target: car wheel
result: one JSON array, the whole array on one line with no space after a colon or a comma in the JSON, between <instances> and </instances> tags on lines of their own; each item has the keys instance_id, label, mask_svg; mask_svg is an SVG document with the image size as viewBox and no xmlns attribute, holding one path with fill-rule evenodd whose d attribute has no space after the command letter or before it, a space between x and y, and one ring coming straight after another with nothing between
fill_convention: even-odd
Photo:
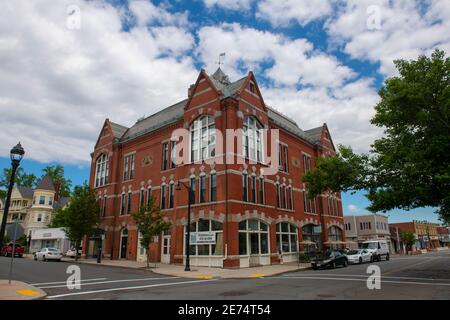
<instances>
[{"instance_id":1,"label":"car wheel","mask_svg":"<svg viewBox=\"0 0 450 320\"><path fill-rule=\"evenodd\" d=\"M47 261L46 257L45 256L44 254L42 258L43 261Z\"/></svg>"},{"instance_id":2,"label":"car wheel","mask_svg":"<svg viewBox=\"0 0 450 320\"><path fill-rule=\"evenodd\" d=\"M336 268L336 265L334 261L331 263L331 268L334 269Z\"/></svg>"},{"instance_id":3,"label":"car wheel","mask_svg":"<svg viewBox=\"0 0 450 320\"><path fill-rule=\"evenodd\" d=\"M34 260L37 261L38 259L36 254L34 254Z\"/></svg>"},{"instance_id":4,"label":"car wheel","mask_svg":"<svg viewBox=\"0 0 450 320\"><path fill-rule=\"evenodd\" d=\"M389 261L390 257L388 253L386 256L386 261Z\"/></svg>"},{"instance_id":5,"label":"car wheel","mask_svg":"<svg viewBox=\"0 0 450 320\"><path fill-rule=\"evenodd\" d=\"M344 261L343 266L346 267L348 266L348 262L345 258Z\"/></svg>"},{"instance_id":6,"label":"car wheel","mask_svg":"<svg viewBox=\"0 0 450 320\"><path fill-rule=\"evenodd\" d=\"M359 264L362 264L363 262L362 258L360 256L359 260Z\"/></svg>"}]
</instances>

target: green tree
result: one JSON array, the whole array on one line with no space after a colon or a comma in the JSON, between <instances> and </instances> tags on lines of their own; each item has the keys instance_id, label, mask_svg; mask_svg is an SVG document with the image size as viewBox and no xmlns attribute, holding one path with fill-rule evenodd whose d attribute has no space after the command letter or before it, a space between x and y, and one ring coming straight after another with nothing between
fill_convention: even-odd
<instances>
[{"instance_id":1,"label":"green tree","mask_svg":"<svg viewBox=\"0 0 450 320\"><path fill-rule=\"evenodd\" d=\"M52 221L52 225L56 225L63 228L69 240L75 242L77 250L76 259L78 258L78 249L82 240L85 235L89 235L99 222L100 205L97 200L94 191L86 183L82 186L75 186L73 194L67 207L59 211L55 216L54 221Z\"/></svg>"},{"instance_id":2,"label":"green tree","mask_svg":"<svg viewBox=\"0 0 450 320\"><path fill-rule=\"evenodd\" d=\"M62 228L66 226L67 224L67 213L68 211L61 208L54 213L50 222L48 226L50 228Z\"/></svg>"},{"instance_id":3,"label":"green tree","mask_svg":"<svg viewBox=\"0 0 450 320\"><path fill-rule=\"evenodd\" d=\"M150 244L152 243L155 236L160 236L161 232L169 229L171 225L170 222L165 221L161 214L160 209L155 203L153 196L150 196L149 202L146 206L142 206L138 211L131 214L134 220L141 235L140 245L144 248L146 248L147 264L147 268L149 268L150 254L148 249Z\"/></svg>"},{"instance_id":4,"label":"green tree","mask_svg":"<svg viewBox=\"0 0 450 320\"><path fill-rule=\"evenodd\" d=\"M16 172L15 181L15 185L18 186L33 187L35 186L37 181L37 177L33 174L27 174L22 167L19 167ZM0 188L5 189L6 189L6 191L9 186L12 170L11 168L4 168L3 170L3 174L0 180Z\"/></svg>"},{"instance_id":5,"label":"green tree","mask_svg":"<svg viewBox=\"0 0 450 320\"><path fill-rule=\"evenodd\" d=\"M368 209L373 212L384 212L396 208L407 210L422 207L435 207L443 222L450 221L450 154L447 149L450 144L450 60L443 51L436 50L430 57L422 56L413 61L395 60L399 75L386 80L384 86L379 92L381 100L375 107L376 114L371 121L374 125L384 129L384 136L374 142L370 155L355 155L350 148L340 148L337 159L331 158L317 159L318 167L303 178L311 195L317 195L329 189L336 191L367 190L367 197L371 203Z\"/></svg>"},{"instance_id":6,"label":"green tree","mask_svg":"<svg viewBox=\"0 0 450 320\"><path fill-rule=\"evenodd\" d=\"M414 233L410 232L402 232L400 236L401 240L406 247L407 254L410 251L412 251L412 247L415 243L416 241Z\"/></svg>"},{"instance_id":7,"label":"green tree","mask_svg":"<svg viewBox=\"0 0 450 320\"><path fill-rule=\"evenodd\" d=\"M72 180L70 179L66 179L65 176L64 167L61 165L54 165L50 166L46 166L46 167L42 169L42 174L43 174L41 178L47 175L48 175L52 178L53 182L58 182L61 186L60 190L62 198L63 197L69 197L70 195L71 188L72 184Z\"/></svg>"}]
</instances>

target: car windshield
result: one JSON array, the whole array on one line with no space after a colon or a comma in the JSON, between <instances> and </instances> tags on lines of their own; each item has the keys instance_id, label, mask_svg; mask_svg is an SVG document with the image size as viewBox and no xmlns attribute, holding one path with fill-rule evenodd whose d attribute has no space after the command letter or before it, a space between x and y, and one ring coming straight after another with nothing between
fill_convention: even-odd
<instances>
[{"instance_id":1,"label":"car windshield","mask_svg":"<svg viewBox=\"0 0 450 320\"><path fill-rule=\"evenodd\" d=\"M355 255L361 253L362 250L351 250L346 254L349 255Z\"/></svg>"},{"instance_id":2,"label":"car windshield","mask_svg":"<svg viewBox=\"0 0 450 320\"><path fill-rule=\"evenodd\" d=\"M377 247L377 243L375 242L369 242L367 243L363 243L362 245L362 249L376 249Z\"/></svg>"},{"instance_id":3,"label":"car windshield","mask_svg":"<svg viewBox=\"0 0 450 320\"><path fill-rule=\"evenodd\" d=\"M54 248L48 248L48 251L57 252L58 250Z\"/></svg>"}]
</instances>

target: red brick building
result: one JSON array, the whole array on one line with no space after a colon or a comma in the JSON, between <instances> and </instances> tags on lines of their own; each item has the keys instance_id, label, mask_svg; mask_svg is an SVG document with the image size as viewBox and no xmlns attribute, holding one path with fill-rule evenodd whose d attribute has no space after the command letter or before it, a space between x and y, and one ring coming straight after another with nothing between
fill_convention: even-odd
<instances>
[{"instance_id":1,"label":"red brick building","mask_svg":"<svg viewBox=\"0 0 450 320\"><path fill-rule=\"evenodd\" d=\"M178 180L195 189L195 200L191 212L191 264L224 267L244 267L296 260L300 251L343 245L344 235L340 194L330 193L310 200L301 179L305 171L314 167L315 158L336 153L326 125L306 131L301 130L295 122L266 105L252 71L242 79L231 82L220 68L212 75L208 75L202 70L194 84L189 87L187 99L168 107L149 117L139 120L130 128L106 120L92 154L90 182L102 204L101 228L85 243L84 250L87 255L95 255L97 246L103 240L104 255L116 259L145 260L145 248L140 248L137 229L130 214L135 211L152 195L157 199L164 215L172 224L171 231L161 235L150 248L152 260L170 263L183 263L185 255L184 243L187 220L188 193L186 189L176 190ZM265 154L269 154L273 144L261 133L263 129L279 129L279 139L276 143L276 156L280 163L278 170L269 176L263 172L269 168ZM218 134L226 129L244 129L244 138L230 149L230 145L219 148ZM180 152L178 148L180 142L173 139L173 130L185 128L188 133L189 150ZM179 156L187 157L188 163L177 166L176 161ZM224 160L226 154L232 158L232 162ZM203 241L197 240L201 234Z\"/></svg>"}]
</instances>

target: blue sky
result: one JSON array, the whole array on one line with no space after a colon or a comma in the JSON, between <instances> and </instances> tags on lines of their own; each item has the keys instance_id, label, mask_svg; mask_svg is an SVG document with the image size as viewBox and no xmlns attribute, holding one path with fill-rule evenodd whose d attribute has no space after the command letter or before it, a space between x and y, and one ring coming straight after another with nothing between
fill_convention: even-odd
<instances>
[{"instance_id":1,"label":"blue sky","mask_svg":"<svg viewBox=\"0 0 450 320\"><path fill-rule=\"evenodd\" d=\"M382 130L369 124L378 98L377 92L385 78L397 75L392 61L399 58L412 59L421 54L430 54L436 47L450 52L450 3L445 0L402 1L376 0L259 0L196 0L192 1L170 0L156 1L82 0L40 1L16 0L0 12L0 65L0 124L3 129L0 133L0 169L9 165L8 152L19 139L27 151L23 166L26 171L38 174L45 165L59 163L65 165L67 176L79 185L89 177L89 158L104 118L130 127L140 117L151 114L185 98L188 86L194 82L201 67L211 74L216 70L219 53L226 52L223 69L234 80L254 70L266 103L295 120L303 130L327 123L336 144L351 145L357 152L367 152L373 140L381 136ZM395 211L389 213L392 222L419 219L437 220L431 207L409 212ZM363 215L368 202L362 194L344 194L344 212Z\"/></svg>"}]
</instances>

